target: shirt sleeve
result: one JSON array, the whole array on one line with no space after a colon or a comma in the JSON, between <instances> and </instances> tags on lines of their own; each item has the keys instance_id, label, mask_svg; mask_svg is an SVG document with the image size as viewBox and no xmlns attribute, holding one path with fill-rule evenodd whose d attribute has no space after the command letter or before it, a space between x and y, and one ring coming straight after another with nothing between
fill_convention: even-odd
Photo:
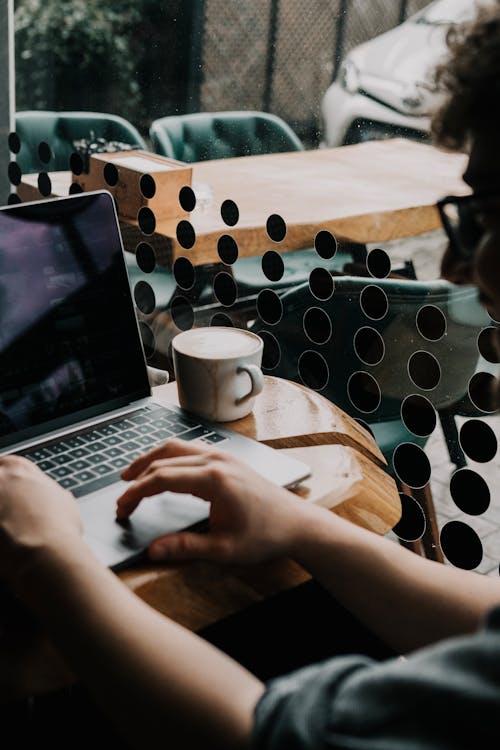
<instances>
[{"instance_id":1,"label":"shirt sleeve","mask_svg":"<svg viewBox=\"0 0 500 750\"><path fill-rule=\"evenodd\" d=\"M339 657L306 668L271 682L256 707L252 750L436 750L471 750L475 748L500 747L500 607L490 613L483 628L474 635L447 640L417 652L406 658L379 663L362 656Z\"/></svg>"}]
</instances>

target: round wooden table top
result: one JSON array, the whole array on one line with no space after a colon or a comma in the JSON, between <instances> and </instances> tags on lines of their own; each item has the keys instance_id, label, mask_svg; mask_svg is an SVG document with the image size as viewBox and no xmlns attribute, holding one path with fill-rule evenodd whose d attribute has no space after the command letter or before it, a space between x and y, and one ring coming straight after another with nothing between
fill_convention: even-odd
<instances>
[{"instance_id":1,"label":"round wooden table top","mask_svg":"<svg viewBox=\"0 0 500 750\"><path fill-rule=\"evenodd\" d=\"M371 436L352 419L319 394L298 384L266 375L264 391L257 398L254 410L249 416L225 426L279 449L288 451L311 467L311 476L293 491L306 501L321 504L347 519L383 535L400 519L401 507L395 483L383 468L384 459ZM285 559L247 567L225 566L201 561L183 565L140 564L119 573L120 579L151 606L192 630L198 630L269 596L307 580L310 575L292 561ZM47 692L65 684L71 679L45 638L28 630L18 630L0 638L0 660L3 666L0 677L0 697L17 697ZM153 389L155 400L178 404L176 383L170 383Z\"/></svg>"}]
</instances>

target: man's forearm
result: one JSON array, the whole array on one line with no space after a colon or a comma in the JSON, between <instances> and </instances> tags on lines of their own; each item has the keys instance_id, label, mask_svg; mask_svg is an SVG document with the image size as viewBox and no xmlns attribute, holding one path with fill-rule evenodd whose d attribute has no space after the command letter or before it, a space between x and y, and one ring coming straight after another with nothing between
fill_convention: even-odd
<instances>
[{"instance_id":1,"label":"man's forearm","mask_svg":"<svg viewBox=\"0 0 500 750\"><path fill-rule=\"evenodd\" d=\"M395 649L405 652L455 634L474 630L487 610L500 602L500 581L421 558L397 544L313 506L304 506L296 525L296 532L291 544L290 555L313 575L346 607Z\"/></svg>"},{"instance_id":2,"label":"man's forearm","mask_svg":"<svg viewBox=\"0 0 500 750\"><path fill-rule=\"evenodd\" d=\"M44 625L79 680L85 684L120 731L137 747L143 747L163 736L170 747L242 748L246 746L252 726L253 709L263 689L260 682L236 663L198 637L153 610L137 597L108 570L104 568L85 550L66 551L46 554L36 565L35 585L31 585L29 571L22 582L23 596Z\"/></svg>"}]
</instances>

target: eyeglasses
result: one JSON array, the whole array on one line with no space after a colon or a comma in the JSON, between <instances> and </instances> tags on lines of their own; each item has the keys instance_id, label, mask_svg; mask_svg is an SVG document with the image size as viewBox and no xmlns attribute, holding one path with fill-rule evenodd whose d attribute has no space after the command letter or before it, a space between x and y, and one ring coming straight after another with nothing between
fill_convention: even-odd
<instances>
[{"instance_id":1,"label":"eyeglasses","mask_svg":"<svg viewBox=\"0 0 500 750\"><path fill-rule=\"evenodd\" d=\"M441 220L450 242L450 247L456 256L465 261L471 261L485 232L484 220L486 215L494 212L498 214L500 210L500 191L498 192L487 192L458 197L454 196L448 196L438 201L436 205L440 214Z\"/></svg>"}]
</instances>

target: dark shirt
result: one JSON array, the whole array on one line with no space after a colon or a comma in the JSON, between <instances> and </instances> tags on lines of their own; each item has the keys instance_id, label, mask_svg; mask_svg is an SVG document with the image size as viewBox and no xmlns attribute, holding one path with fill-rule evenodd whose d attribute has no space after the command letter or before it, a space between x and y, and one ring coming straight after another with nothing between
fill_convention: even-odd
<instances>
[{"instance_id":1,"label":"dark shirt","mask_svg":"<svg viewBox=\"0 0 500 750\"><path fill-rule=\"evenodd\" d=\"M446 640L413 653L406 658L395 658L379 664L364 656L349 656L337 657L271 681L256 708L252 748L256 750L317 750L324 748L339 750L482 750L500 747L500 607L490 612L482 628L475 634Z\"/></svg>"}]
</instances>

